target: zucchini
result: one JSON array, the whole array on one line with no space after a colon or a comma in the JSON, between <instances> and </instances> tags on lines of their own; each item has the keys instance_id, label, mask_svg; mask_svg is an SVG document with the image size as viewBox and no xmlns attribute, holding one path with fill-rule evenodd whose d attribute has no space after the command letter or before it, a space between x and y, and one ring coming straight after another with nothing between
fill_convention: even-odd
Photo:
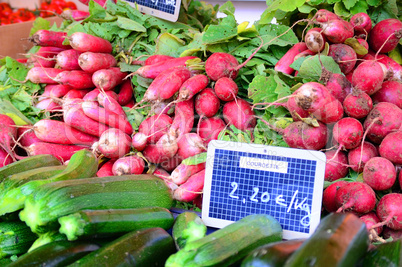
<instances>
[{"instance_id":1,"label":"zucchini","mask_svg":"<svg viewBox=\"0 0 402 267\"><path fill-rule=\"evenodd\" d=\"M385 267L383 266L392 267L398 267L402 266L402 239L398 239L398 240L390 242L380 244L374 249L369 251L364 257L358 266L365 267Z\"/></svg>"},{"instance_id":2,"label":"zucchini","mask_svg":"<svg viewBox=\"0 0 402 267\"><path fill-rule=\"evenodd\" d=\"M86 241L75 241L73 242L65 240L59 240L46 244L35 249L21 256L15 261L8 265L7 267L17 267L34 266L53 267L60 266L65 266L78 260L88 254L100 248L101 247L97 244Z\"/></svg>"},{"instance_id":3,"label":"zucchini","mask_svg":"<svg viewBox=\"0 0 402 267\"><path fill-rule=\"evenodd\" d=\"M272 216L264 214L253 214L245 217L240 220L226 226L204 237L188 243L181 250L169 257L166 263L165 267L182 266L190 267L209 266L229 266L240 262L246 255L259 246L282 240L282 228L279 222Z\"/></svg>"},{"instance_id":4,"label":"zucchini","mask_svg":"<svg viewBox=\"0 0 402 267\"><path fill-rule=\"evenodd\" d=\"M197 213L189 211L184 212L179 214L176 218L174 222L172 230L172 234L176 247L178 250L183 248L187 242L191 242L196 240L205 236L207 231L207 227Z\"/></svg>"},{"instance_id":5,"label":"zucchini","mask_svg":"<svg viewBox=\"0 0 402 267\"><path fill-rule=\"evenodd\" d=\"M292 254L283 266L290 267L315 266L355 266L368 250L369 242L368 232L365 223L352 213L331 213L323 218L316 230L309 239L304 242L299 249Z\"/></svg>"},{"instance_id":6,"label":"zucchini","mask_svg":"<svg viewBox=\"0 0 402 267\"><path fill-rule=\"evenodd\" d=\"M160 207L144 207L146 208L128 209L114 209L92 210L84 210L68 215L60 217L58 220L61 226L58 232L65 234L69 240L75 240L79 238L90 237L100 237L119 236L125 233L145 228L150 228L159 227L167 230L172 227L174 220L172 213L168 209Z\"/></svg>"},{"instance_id":7,"label":"zucchini","mask_svg":"<svg viewBox=\"0 0 402 267\"><path fill-rule=\"evenodd\" d=\"M46 179L29 181L16 188L5 193L0 204L0 215L19 210L23 208L26 197L31 195L37 191L39 187L45 184L53 182L62 180L83 178L92 177L96 175L97 167L98 166L96 157L90 152L86 150L80 150L75 153L71 158L67 166L63 171L56 174Z\"/></svg>"},{"instance_id":8,"label":"zucchini","mask_svg":"<svg viewBox=\"0 0 402 267\"><path fill-rule=\"evenodd\" d=\"M40 187L35 195L27 197L24 208L20 213L20 219L26 222L31 228L33 232L40 233L43 231L47 231L54 226L58 227L57 218L64 216L83 210L92 209L127 209L148 207L155 206L169 209L173 206L173 201L171 193L164 181L154 175L134 175L101 177L97 177L59 181L46 184Z\"/></svg>"},{"instance_id":9,"label":"zucchini","mask_svg":"<svg viewBox=\"0 0 402 267\"><path fill-rule=\"evenodd\" d=\"M68 267L119 266L144 266L148 267L153 266L163 266L167 258L176 251L173 239L163 228L148 228L128 233L105 245L100 249L89 254L72 264Z\"/></svg>"},{"instance_id":10,"label":"zucchini","mask_svg":"<svg viewBox=\"0 0 402 267\"><path fill-rule=\"evenodd\" d=\"M292 240L280 241L261 246L257 248L250 253L244 259L241 264L241 267L282 267L291 254L298 249L305 240L306 239L296 239Z\"/></svg>"},{"instance_id":11,"label":"zucchini","mask_svg":"<svg viewBox=\"0 0 402 267\"><path fill-rule=\"evenodd\" d=\"M7 176L11 175L25 171L37 168L49 166L54 166L61 165L60 161L55 157L53 155L43 154L45 155L40 155L30 156L20 160L12 163L0 168L0 182L2 182Z\"/></svg>"},{"instance_id":12,"label":"zucchini","mask_svg":"<svg viewBox=\"0 0 402 267\"><path fill-rule=\"evenodd\" d=\"M50 231L43 234L40 234L36 240L33 243L28 250L28 252L29 252L39 247L52 242L62 240L67 240L67 237L63 234L58 231Z\"/></svg>"},{"instance_id":13,"label":"zucchini","mask_svg":"<svg viewBox=\"0 0 402 267\"><path fill-rule=\"evenodd\" d=\"M0 258L3 258L14 255L20 255L27 252L27 251L37 237L37 235L33 233L28 226L24 223L20 221L14 222L0 222Z\"/></svg>"}]
</instances>

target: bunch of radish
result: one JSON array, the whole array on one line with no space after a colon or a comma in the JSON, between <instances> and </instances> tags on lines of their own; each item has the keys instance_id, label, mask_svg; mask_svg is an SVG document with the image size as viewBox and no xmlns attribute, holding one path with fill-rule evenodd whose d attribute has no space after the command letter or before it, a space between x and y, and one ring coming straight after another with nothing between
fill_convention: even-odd
<instances>
[{"instance_id":1,"label":"bunch of radish","mask_svg":"<svg viewBox=\"0 0 402 267\"><path fill-rule=\"evenodd\" d=\"M64 32L58 32L46 30L38 30L30 39L36 45L40 47L38 52L30 57L30 62L32 66L27 75L27 80L44 85L44 92L35 99L36 107L55 115L56 119L41 119L33 125L28 127L18 136L20 145L24 147L28 155L47 154L52 154L59 157L61 161L67 161L78 149L90 149L107 159L114 159L125 156L129 151L131 141L132 127L123 108L125 106L130 107L134 104L131 80L125 80L127 73L121 72L117 61L113 55L112 46L110 42L102 38L81 32L77 32L69 36ZM123 138L129 139L127 143L118 144ZM68 45L63 44L66 38L70 41ZM30 138L33 133L34 138Z\"/></svg>"},{"instance_id":2,"label":"bunch of radish","mask_svg":"<svg viewBox=\"0 0 402 267\"><path fill-rule=\"evenodd\" d=\"M307 82L292 93L284 105L290 112L294 120L283 132L283 138L290 147L325 151L327 158L325 176L325 180L333 183L323 192L323 207L328 212L353 212L359 215L366 224L373 239L378 238L384 225L397 233L402 231L402 192L402 173L400 169L402 161L402 66L386 54L396 48L402 36L402 22L397 19L385 19L374 25L366 13L357 13L347 21L326 10L319 10L312 21L318 26L307 31L303 41L292 47L276 65L275 70L291 75L299 74L289 66L299 57L323 53L325 46L329 47L328 54L339 66L342 73L338 74L323 71L320 82ZM341 179L347 176L350 169L361 174L361 180L352 183ZM310 118L316 119L316 124L311 124ZM376 196L382 196L378 203Z\"/></svg>"}]
</instances>

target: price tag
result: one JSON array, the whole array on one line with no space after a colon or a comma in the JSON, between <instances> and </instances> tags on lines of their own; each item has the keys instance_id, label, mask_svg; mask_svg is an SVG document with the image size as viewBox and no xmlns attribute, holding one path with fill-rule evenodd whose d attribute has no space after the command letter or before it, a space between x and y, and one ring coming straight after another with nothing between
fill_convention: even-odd
<instances>
[{"instance_id":1,"label":"price tag","mask_svg":"<svg viewBox=\"0 0 402 267\"><path fill-rule=\"evenodd\" d=\"M313 233L320 221L326 157L324 153L317 151L232 142L213 140L208 145L205 180L203 193L202 218L207 226L221 228L250 214L269 214L278 220L283 227L283 239L307 238Z\"/></svg>"},{"instance_id":2,"label":"price tag","mask_svg":"<svg viewBox=\"0 0 402 267\"><path fill-rule=\"evenodd\" d=\"M167 20L174 22L177 21L179 14L181 4L181 0L123 0L128 3L132 6L137 8L141 12L147 14Z\"/></svg>"}]
</instances>

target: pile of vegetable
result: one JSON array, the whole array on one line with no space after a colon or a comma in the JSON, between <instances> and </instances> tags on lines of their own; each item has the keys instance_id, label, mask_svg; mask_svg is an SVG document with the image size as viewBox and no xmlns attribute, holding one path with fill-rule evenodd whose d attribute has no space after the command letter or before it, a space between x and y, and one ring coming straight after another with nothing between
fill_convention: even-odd
<instances>
[{"instance_id":1,"label":"pile of vegetable","mask_svg":"<svg viewBox=\"0 0 402 267\"><path fill-rule=\"evenodd\" d=\"M183 13L175 24L141 13L125 2L108 2L89 1L89 13L80 18L71 16L59 27L51 26L40 19L35 22L30 39L34 46L25 60L3 59L0 77L4 90L0 91L1 169L0 213L4 216L15 213L40 240L47 238L45 243L59 239L72 241L90 236L117 236L110 230L129 234L104 250L96 243L91 248L99 252L81 263L90 265L97 258L106 255L125 238L134 240L150 238L151 232L135 232L141 224L165 229L155 231L163 240L174 221L168 209L182 206L195 210L201 210L207 147L211 140L228 140L321 151L326 154L325 186L323 190L323 216L336 225L326 222L309 241L299 243L289 255L301 248L286 264L297 267L314 250L318 240L330 243L337 239L323 234L329 225L337 232L348 216L353 216L354 238L350 232L343 238L359 242L359 254L345 248L341 253L354 254L353 265L363 258L369 244L388 243L401 238L402 224L399 205L402 201L402 70L400 52L402 33L402 22L391 14L387 17L373 16L371 12L336 13L324 8L310 9L311 16L289 25L266 23L268 12L252 26L235 21L233 4L228 2L218 8L227 17L216 19L217 8L201 2L183 2ZM257 230L260 219L248 219L253 223L242 226L243 221L216 234L228 254L212 250L215 236L203 238L203 229L198 240L187 233L188 243L172 249L173 240L166 241L166 253L160 259L169 266L199 266L198 260L220 265L224 261L237 263L254 249L266 242L279 241L281 229L276 229L274 235L258 232L250 243L229 240L239 238L238 229L255 224ZM31 158L37 161L46 155L46 165L22 169ZM100 229L90 223L97 219L101 225L111 225ZM129 224L134 215L140 222L134 225ZM110 218L115 218L121 227L115 227ZM161 208L154 210L141 210L149 206ZM273 4L267 10L278 13ZM272 218L267 218L273 225L277 222ZM232 251L243 251L234 257ZM230 247L237 243L244 247Z\"/></svg>"}]
</instances>

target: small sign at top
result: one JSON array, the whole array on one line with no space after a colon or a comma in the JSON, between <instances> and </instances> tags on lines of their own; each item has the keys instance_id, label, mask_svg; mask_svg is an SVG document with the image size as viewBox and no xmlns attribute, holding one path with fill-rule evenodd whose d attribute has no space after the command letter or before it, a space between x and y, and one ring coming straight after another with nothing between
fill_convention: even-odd
<instances>
[{"instance_id":1,"label":"small sign at top","mask_svg":"<svg viewBox=\"0 0 402 267\"><path fill-rule=\"evenodd\" d=\"M325 173L326 157L324 153L318 151L233 142L213 140L208 145L205 181L203 190L202 219L207 226L221 228L250 214L269 214L279 221L282 226L284 239L307 238L313 233L320 221L324 178Z\"/></svg>"},{"instance_id":2,"label":"small sign at top","mask_svg":"<svg viewBox=\"0 0 402 267\"><path fill-rule=\"evenodd\" d=\"M180 12L181 0L124 0L134 7L137 7L140 12L174 22L177 21Z\"/></svg>"}]
</instances>

